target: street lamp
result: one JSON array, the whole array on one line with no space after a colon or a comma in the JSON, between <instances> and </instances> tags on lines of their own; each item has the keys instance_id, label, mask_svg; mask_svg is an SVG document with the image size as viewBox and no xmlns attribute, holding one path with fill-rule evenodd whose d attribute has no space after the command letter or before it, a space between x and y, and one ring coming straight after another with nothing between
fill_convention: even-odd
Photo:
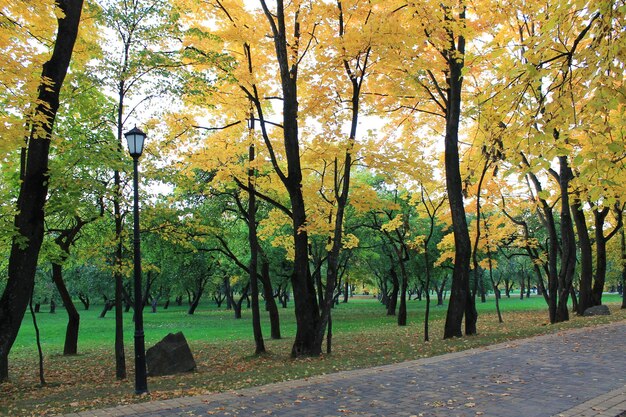
<instances>
[{"instance_id":1,"label":"street lamp","mask_svg":"<svg viewBox=\"0 0 626 417\"><path fill-rule=\"evenodd\" d=\"M126 138L130 155L133 159L134 208L134 261L135 325L134 343L135 355L135 390L136 394L143 394L148 392L147 381L145 347L143 325L143 308L141 274L141 260L140 243L138 189L138 159L142 153L146 134L136 127L123 134Z\"/></svg>"}]
</instances>

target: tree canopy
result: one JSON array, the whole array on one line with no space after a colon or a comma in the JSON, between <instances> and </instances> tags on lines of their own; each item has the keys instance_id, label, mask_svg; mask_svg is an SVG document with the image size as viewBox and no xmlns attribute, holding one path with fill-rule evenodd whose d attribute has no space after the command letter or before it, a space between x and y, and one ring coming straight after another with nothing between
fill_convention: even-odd
<instances>
[{"instance_id":1,"label":"tree canopy","mask_svg":"<svg viewBox=\"0 0 626 417\"><path fill-rule=\"evenodd\" d=\"M0 210L0 248L11 261L0 261L0 324L16 334L20 323L3 323L5 311L24 308L34 286L35 270L55 266L68 272L54 279L67 285L66 308L73 298L115 300L118 314L131 297L130 222L126 218L130 200L129 163L121 144L122 134L132 121L148 132L148 147L141 161L142 238L144 242L144 301L188 298L196 307L203 296L238 304L251 293L256 312L260 293L271 311L292 294L297 326L292 355L318 355L332 348L332 306L357 287L375 292L401 325L406 324L406 297L450 293L444 338L477 333L476 298L498 290L498 276L516 274L520 289L536 287L545 298L551 323L568 320L568 303L573 296L578 313L600 302L607 285L623 285L620 241L624 205L626 4L622 1L428 1L417 4L401 1L134 0L90 2L67 0L28 2L3 0L0 9L0 49L5 57L0 74L0 193L5 203ZM34 210L43 210L34 231L25 215L26 193L35 186ZM27 270L14 268L19 252L37 260ZM5 362L13 340L0 338L0 359ZM23 283L25 291L17 305L10 294ZM280 337L279 324L273 321L272 337ZM58 50L64 50L63 62L56 61ZM262 336L255 332L259 353ZM79 30L75 47L71 33Z\"/></svg>"}]
</instances>

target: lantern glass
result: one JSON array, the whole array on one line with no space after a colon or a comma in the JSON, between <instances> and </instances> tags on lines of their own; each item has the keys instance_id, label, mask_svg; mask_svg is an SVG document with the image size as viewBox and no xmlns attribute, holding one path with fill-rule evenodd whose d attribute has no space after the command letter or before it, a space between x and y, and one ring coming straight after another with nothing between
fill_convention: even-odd
<instances>
[{"instance_id":1,"label":"lantern glass","mask_svg":"<svg viewBox=\"0 0 626 417\"><path fill-rule=\"evenodd\" d=\"M146 134L139 129L135 126L134 128L124 134L126 138L129 152L132 157L138 157L142 154L145 140Z\"/></svg>"}]
</instances>

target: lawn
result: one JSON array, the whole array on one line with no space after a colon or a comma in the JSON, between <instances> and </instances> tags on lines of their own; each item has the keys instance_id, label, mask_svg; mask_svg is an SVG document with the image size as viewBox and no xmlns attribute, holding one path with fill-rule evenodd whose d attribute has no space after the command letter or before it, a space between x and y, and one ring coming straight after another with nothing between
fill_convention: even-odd
<instances>
[{"instance_id":1,"label":"lawn","mask_svg":"<svg viewBox=\"0 0 626 417\"><path fill-rule=\"evenodd\" d=\"M264 332L268 354L255 358L249 310L244 310L242 319L236 320L232 311L219 310L205 302L191 317L183 306L151 313L146 309L145 318L146 347L151 346L170 332L182 331L189 342L198 366L197 372L169 377L149 378L150 396L138 397L133 394L133 333L132 312L125 315L125 336L126 356L129 378L124 381L116 381L113 356L114 320L112 312L102 319L98 318L99 308L81 312L79 355L68 357L62 355L66 318L64 310L58 309L56 315L43 311L36 315L41 334L47 386L39 387L37 354L31 315L27 315L10 357L10 382L0 385L0 415L15 416L48 415L134 402L221 391L339 371L416 359L559 330L626 319L626 311L619 309L620 298L616 295L607 295L604 301L611 306L612 316L585 318L573 316L570 322L554 325L548 325L546 306L543 298L536 296L522 300L515 298L500 300L504 323L498 323L493 299L477 304L479 314L478 335L454 340L442 340L445 307L432 307L430 343L423 342L423 321L425 301L408 302L408 326L398 328L395 317L386 316L384 307L372 298L353 298L346 304L340 304L333 312L333 353L319 358L291 359L289 355L295 331L295 322L292 309L281 309L281 340L268 340L269 324L264 316Z\"/></svg>"}]
</instances>

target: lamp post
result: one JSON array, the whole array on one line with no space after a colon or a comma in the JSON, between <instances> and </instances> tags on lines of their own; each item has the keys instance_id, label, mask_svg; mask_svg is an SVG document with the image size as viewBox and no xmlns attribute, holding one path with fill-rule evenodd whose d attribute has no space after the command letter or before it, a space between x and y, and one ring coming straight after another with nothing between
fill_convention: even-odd
<instances>
[{"instance_id":1,"label":"lamp post","mask_svg":"<svg viewBox=\"0 0 626 417\"><path fill-rule=\"evenodd\" d=\"M141 256L140 245L138 179L138 160L142 153L146 134L136 127L123 134L126 138L130 155L133 159L134 208L134 280L135 330L134 339L135 361L135 394L143 394L148 392L147 383L145 348L143 325L143 308L141 274Z\"/></svg>"}]
</instances>

